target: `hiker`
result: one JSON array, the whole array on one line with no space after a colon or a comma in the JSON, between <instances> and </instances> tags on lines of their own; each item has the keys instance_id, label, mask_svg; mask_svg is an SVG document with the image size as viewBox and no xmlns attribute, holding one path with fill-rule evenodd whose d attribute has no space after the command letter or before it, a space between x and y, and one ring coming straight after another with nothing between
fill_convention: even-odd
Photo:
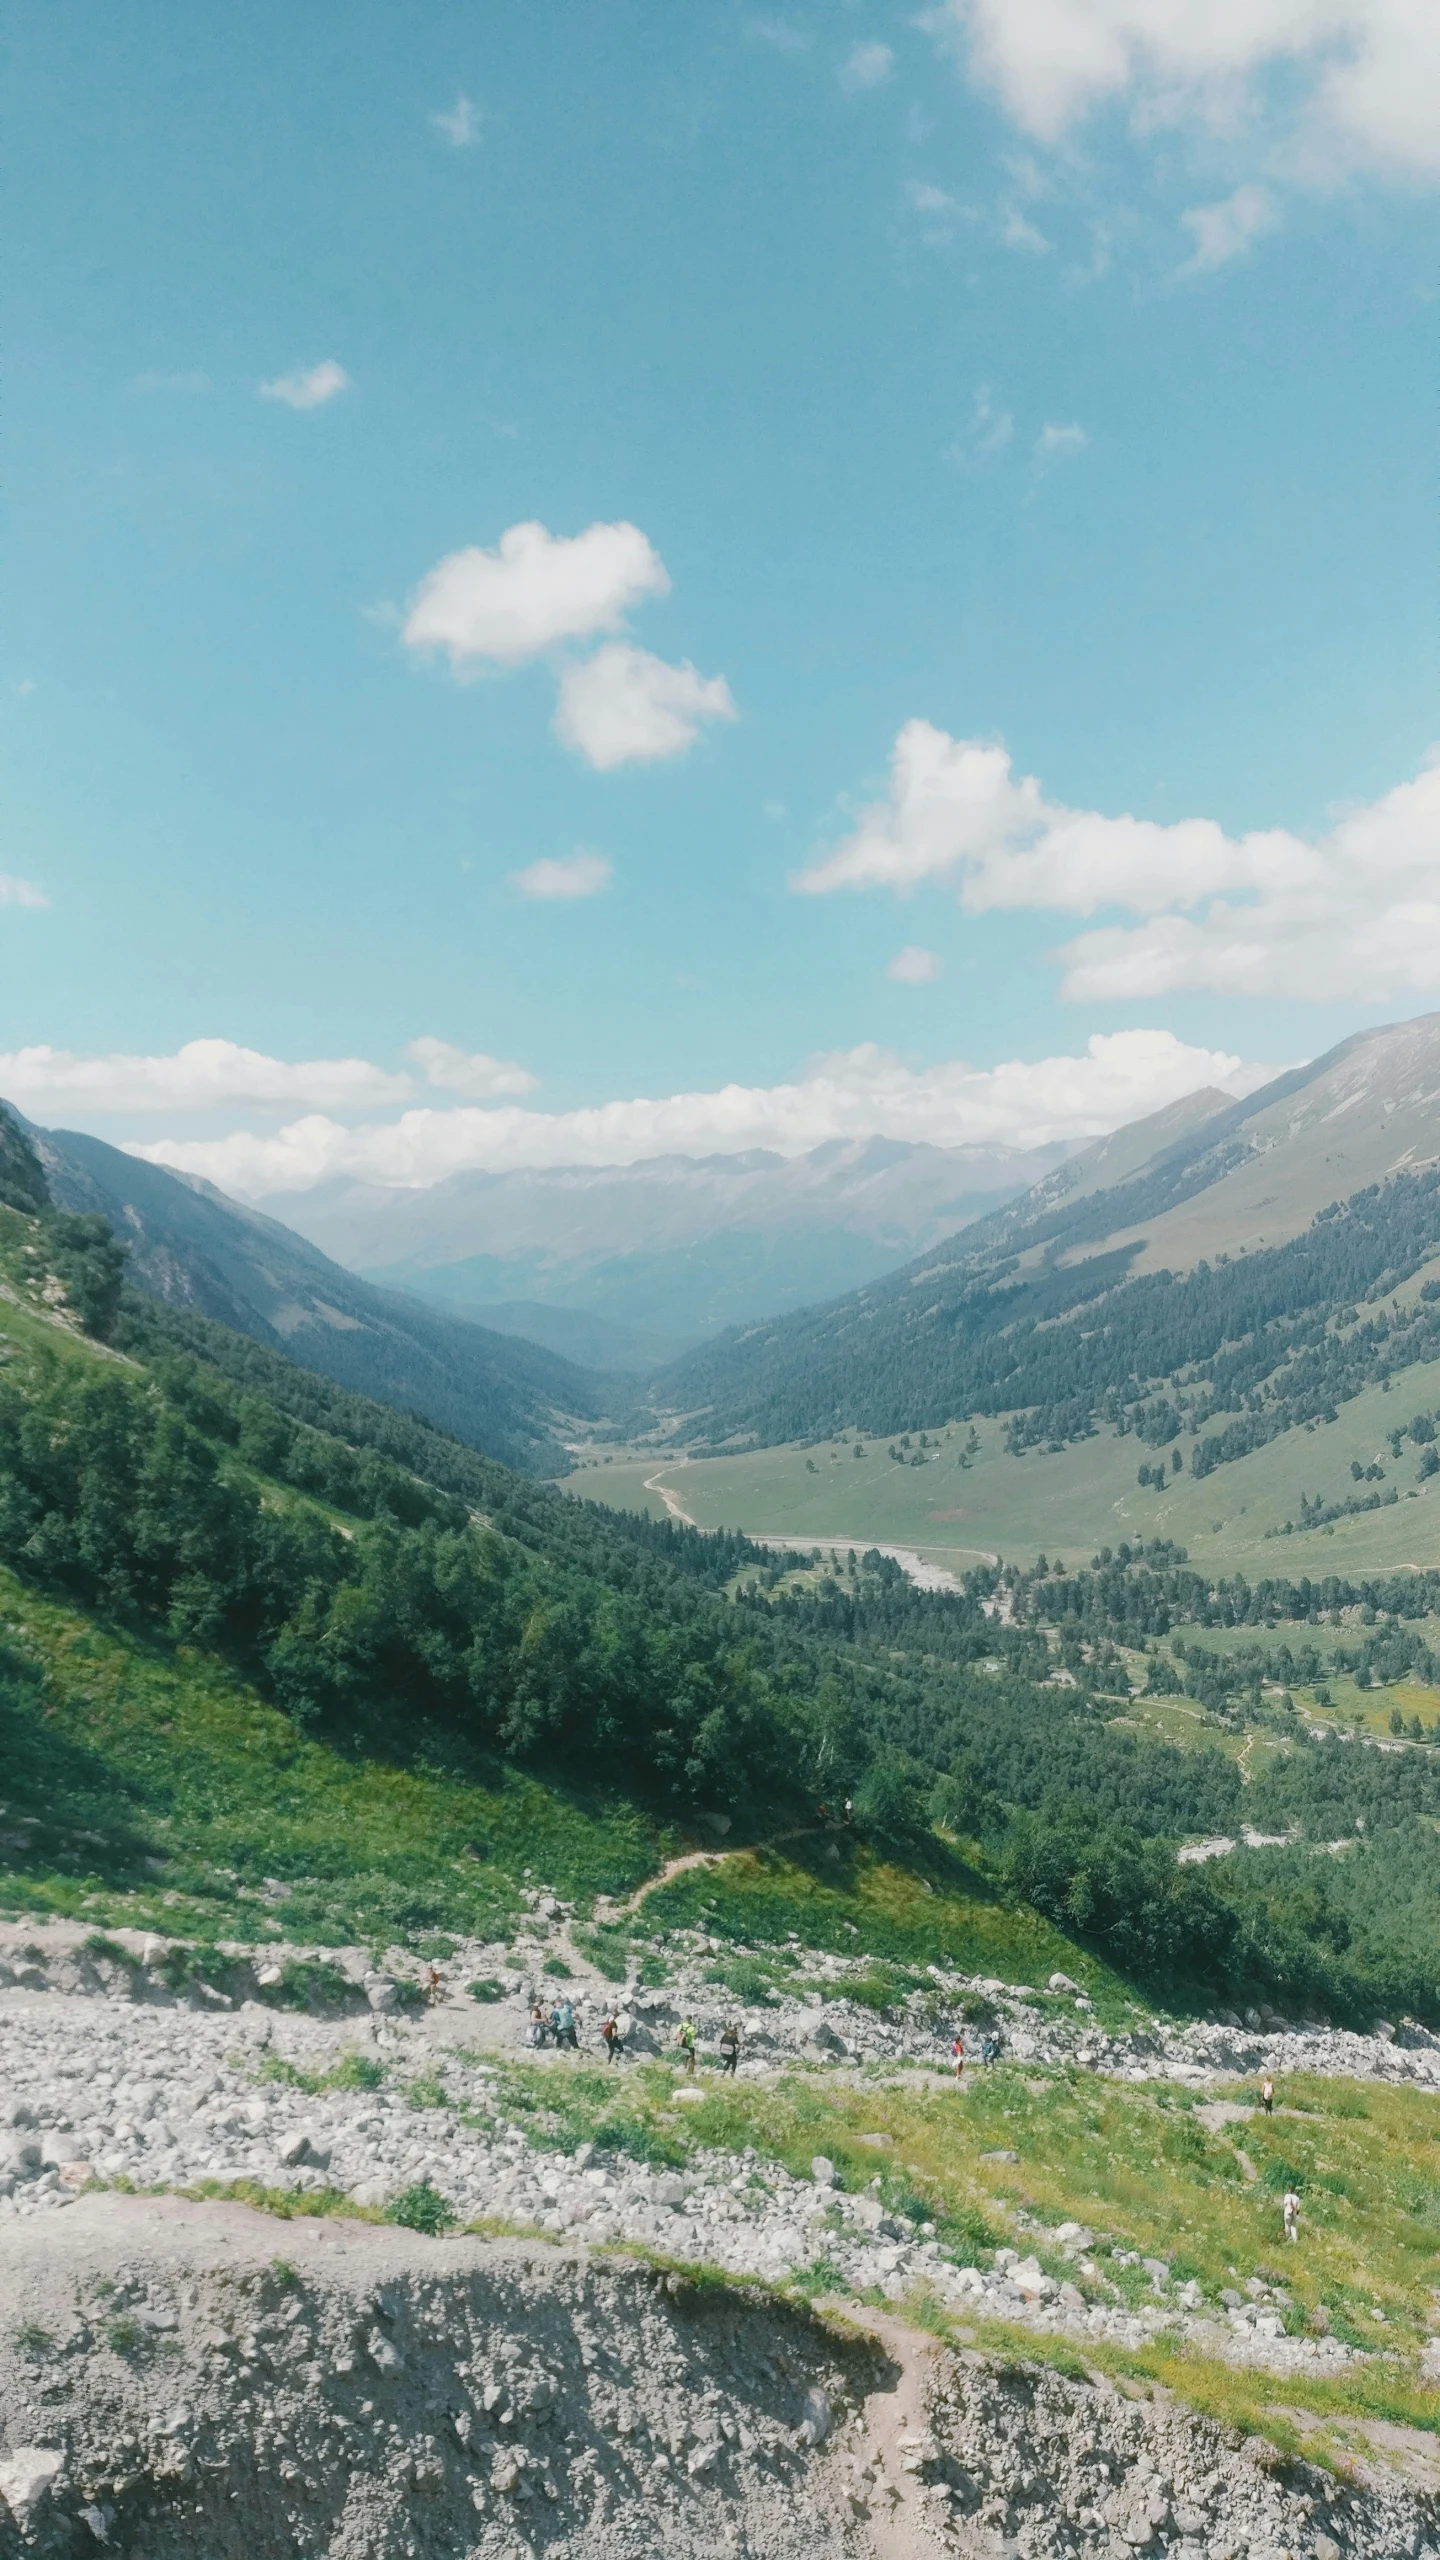
<instances>
[{"instance_id":1,"label":"hiker","mask_svg":"<svg viewBox=\"0 0 1440 2560\"><path fill-rule=\"evenodd\" d=\"M607 2011L601 2025L600 2034L607 2053L607 2062L614 2063L623 2057L623 2038L620 2032L618 2021L613 2011Z\"/></svg>"},{"instance_id":2,"label":"hiker","mask_svg":"<svg viewBox=\"0 0 1440 2560\"><path fill-rule=\"evenodd\" d=\"M696 2030L692 2020L687 2019L682 2022L677 2031L676 2043L684 2055L687 2075L693 2077L696 2070Z\"/></svg>"},{"instance_id":3,"label":"hiker","mask_svg":"<svg viewBox=\"0 0 1440 2560\"><path fill-rule=\"evenodd\" d=\"M722 2075L736 2076L742 2033L739 2022L733 2020L726 2023L722 2029L719 2041Z\"/></svg>"},{"instance_id":4,"label":"hiker","mask_svg":"<svg viewBox=\"0 0 1440 2560\"><path fill-rule=\"evenodd\" d=\"M541 2004L538 2000L532 2005L529 2024L529 2041L532 2047L538 2049L543 2048L547 2040L548 2022Z\"/></svg>"},{"instance_id":5,"label":"hiker","mask_svg":"<svg viewBox=\"0 0 1440 2560\"><path fill-rule=\"evenodd\" d=\"M551 2010L549 2022L557 2049L566 2048L578 2052L578 2042L573 2005L567 1998L558 2002Z\"/></svg>"},{"instance_id":6,"label":"hiker","mask_svg":"<svg viewBox=\"0 0 1440 2560\"><path fill-rule=\"evenodd\" d=\"M1275 2091L1273 2079L1267 2072L1262 2080L1260 2092L1261 2105L1266 2116L1271 2117L1273 2113Z\"/></svg>"},{"instance_id":7,"label":"hiker","mask_svg":"<svg viewBox=\"0 0 1440 2560\"><path fill-rule=\"evenodd\" d=\"M1282 2199L1282 2210L1285 2240L1292 2244L1298 2242L1298 2225L1301 2208L1301 2199L1293 2188L1286 2191Z\"/></svg>"},{"instance_id":8,"label":"hiker","mask_svg":"<svg viewBox=\"0 0 1440 2560\"><path fill-rule=\"evenodd\" d=\"M958 2088L961 2084L966 2060L964 2039L962 2034L957 2033L952 2042L952 2060L955 2080Z\"/></svg>"},{"instance_id":9,"label":"hiker","mask_svg":"<svg viewBox=\"0 0 1440 2560\"><path fill-rule=\"evenodd\" d=\"M426 1981L426 1993L428 2006L434 2007L439 2005L443 1996L443 1980L438 1963L431 1962Z\"/></svg>"}]
</instances>

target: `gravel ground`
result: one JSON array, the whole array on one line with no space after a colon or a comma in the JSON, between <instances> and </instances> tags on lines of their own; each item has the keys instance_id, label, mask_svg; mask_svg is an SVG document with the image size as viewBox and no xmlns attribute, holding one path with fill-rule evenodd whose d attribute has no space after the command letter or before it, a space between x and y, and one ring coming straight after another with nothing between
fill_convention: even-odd
<instances>
[{"instance_id":1,"label":"gravel ground","mask_svg":"<svg viewBox=\"0 0 1440 2560\"><path fill-rule=\"evenodd\" d=\"M80 1931L56 1929L8 1939L0 2001L0 2226L65 2209L93 2182L175 2189L250 2178L266 2188L332 2189L370 2207L428 2181L462 2222L486 2220L611 2243L640 2243L673 2257L779 2283L824 2261L847 2292L902 2303L921 2286L952 2311L1020 2322L1044 2333L1138 2347L1165 2333L1224 2359L1282 2373L1364 2360L1337 2339L1286 2336L1284 2291L1258 2284L1208 2301L1194 2282L1174 2288L1163 2261L1147 2261L1153 2300L1124 2306L1092 2251L1098 2236L1071 2221L1050 2229L1011 2207L1015 2243L986 2267L963 2263L923 2226L886 2211L878 2194L840 2192L823 2157L799 2180L773 2162L702 2151L680 2176L613 2154L538 2152L495 2111L493 2051L501 2040L522 2053L527 1985L491 2008L452 2004L411 2017L392 2004L397 1985L354 1950L355 2015L326 2022L214 1996L200 1983L178 2001L165 1987L158 1941L148 1968L88 1952ZM1082 2044L1081 2057L1120 2077L1203 2079L1244 2068L1317 2069L1429 2082L1440 2070L1436 2042L1206 2026ZM836 2055L857 2012L840 1998L818 2011L802 2000L762 2014L770 2045L741 2065L748 2077L797 2060L841 2074L855 2066ZM692 2007L704 2043L726 2015L698 1974L658 1992L629 1991L632 2048L665 2051L674 2019ZM261 2075L277 2055L318 2074L358 2048L386 2063L384 2084L308 2095ZM1022 2061L1076 2058L1075 2030L1010 1995L1005 2050ZM867 2057L898 2064L937 2060L933 2026L896 2030L897 2051ZM406 2091L439 2058L450 2106L416 2108ZM593 2045L600 1998L581 1989L582 2031ZM1043 2271L1036 2250L1069 2262L1068 2279ZM874 2026L863 2010L854 2040Z\"/></svg>"}]
</instances>

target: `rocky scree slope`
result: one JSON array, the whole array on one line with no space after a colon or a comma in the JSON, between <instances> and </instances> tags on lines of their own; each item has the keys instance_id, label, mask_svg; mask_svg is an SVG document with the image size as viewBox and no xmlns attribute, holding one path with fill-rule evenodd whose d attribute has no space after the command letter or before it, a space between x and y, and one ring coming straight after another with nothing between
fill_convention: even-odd
<instances>
[{"instance_id":1,"label":"rocky scree slope","mask_svg":"<svg viewBox=\"0 0 1440 2560\"><path fill-rule=\"evenodd\" d=\"M0 2230L66 2210L95 2183L175 2190L238 2184L380 2210L424 2187L454 2220L495 2222L647 2249L782 2284L822 2263L841 2292L903 2305L921 2292L957 2315L1011 2321L1047 2335L1137 2349L1163 2336L1229 2363L1314 2374L1369 2360L1333 2336L1287 2335L1284 2287L1260 2282L1207 2299L1199 2282L1175 2280L1165 2259L1145 2260L1149 2300L1122 2299L1110 2242L1071 2218L1049 2224L1017 2205L1000 2207L1016 2246L956 2248L912 2211L885 2205L879 2176L865 2192L845 2192L832 2162L818 2153L801 2176L750 2149L694 2149L679 2171L587 2140L570 2150L534 2146L502 2061L524 2051L525 2020L538 1983L510 1972L505 1949L457 1948L454 1976L487 1962L509 1996L480 2010L462 2002L408 2015L400 1999L423 1969L396 1954L381 1972L358 1950L342 1950L334 1968L354 1983L355 2017L345 2022L277 2013L263 2005L264 1986L283 1970L283 1948L250 1960L261 1998L219 1994L201 1975L179 1997L170 1987L164 1942L98 1943L54 1923L37 1937L7 1929L0 1943ZM878 2064L893 2073L937 2071L966 1994L980 1993L1002 2024L1008 2063L1207 2088L1243 2074L1312 2072L1440 2089L1440 2040L1411 2029L1403 2041L1276 2027L1266 2034L1213 2025L1110 2036L1071 2014L1063 1991L1043 2005L999 1984L936 1977L952 2016L941 2029L918 1997L895 2026L846 1998L850 1968L829 1958L831 1998L788 1999L742 2013L702 1977L703 1940L663 1992L633 1985L620 1997L629 2061L672 2051L675 2021L692 2017L709 2064L725 2018L744 2015L743 2080L770 2084L782 2068L853 2080ZM574 2004L585 2054L598 2061L598 2020L618 1995L580 1985ZM677 2084L673 2108L686 2111L719 2085L711 2078ZM1226 2101L1215 2122L1242 2122L1251 2109ZM1037 2249L1072 2272L1046 2273Z\"/></svg>"}]
</instances>

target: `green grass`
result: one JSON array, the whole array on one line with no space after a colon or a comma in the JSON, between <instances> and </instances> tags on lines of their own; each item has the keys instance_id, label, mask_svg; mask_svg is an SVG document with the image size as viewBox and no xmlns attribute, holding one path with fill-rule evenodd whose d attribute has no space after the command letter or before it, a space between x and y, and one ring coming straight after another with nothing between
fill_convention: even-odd
<instances>
[{"instance_id":1,"label":"green grass","mask_svg":"<svg viewBox=\"0 0 1440 2560\"><path fill-rule=\"evenodd\" d=\"M391 1760L309 1739L216 1658L92 1619L37 1595L0 1569L0 1757L9 1830L35 1819L31 1844L0 1852L0 1910L67 1913L104 1929L130 1923L212 1946L215 1938L281 1936L308 1944L390 1943L443 1927L469 1935L510 1937L520 1908L518 1882L527 1867L569 1896L627 1892L653 1870L667 1842L634 1806L606 1803L468 1756L455 1739L421 1734ZM293 1883L287 1899L270 1906L257 1892L267 1876Z\"/></svg>"},{"instance_id":2,"label":"green grass","mask_svg":"<svg viewBox=\"0 0 1440 2560\"><path fill-rule=\"evenodd\" d=\"M1142 2269L1117 2266L1112 2249L1167 2260L1176 2283L1197 2277L1212 2308L1222 2287L1281 2281L1292 2300L1286 2328L1303 2333L1324 2304L1332 2333L1385 2357L1345 2371L1274 2375L1215 2362L1164 2336L1138 2351L1086 2339L1082 2362L1170 2389L1217 2417L1288 2444L1283 2404L1313 2413L1323 2431L1375 2417L1440 2430L1440 2397L1419 2385L1412 2360L1426 2333L1440 2220L1435 2097L1403 2088L1299 2078L1280 2087L1281 2114L1210 2133L1195 2119L1193 2094L1162 2084L1112 2084L1088 2074L1001 2067L977 2076L961 2096L946 2084L859 2087L793 2072L766 2087L702 2074L703 2104L675 2109L673 2075L661 2065L638 2065L617 2076L585 2062L561 2072L505 2063L490 2088L495 2114L523 2129L537 2148L573 2152L579 2142L680 2168L698 2151L749 2152L806 2178L816 2152L832 2160L842 2189L876 2189L889 2210L935 2223L937 2238L964 2262L984 2264L1000 2241L1036 2246L1035 2228L1076 2219L1095 2234L1095 2262L1125 2299L1153 2300ZM1080 2367L1075 2347L995 2324L978 2324L982 2344ZM1304 2200L1301 2246L1285 2247L1278 2196L1294 2177ZM831 2286L822 2240L800 2290L818 2294ZM1087 2286L1083 2273L1040 2240L1040 2263ZM1235 2154L1237 2140L1260 2172L1250 2184ZM984 2158L1002 2148L1020 2154L1014 2163ZM886 2134L883 2150L863 2137Z\"/></svg>"},{"instance_id":3,"label":"green grass","mask_svg":"<svg viewBox=\"0 0 1440 2560\"><path fill-rule=\"evenodd\" d=\"M1107 1432L1058 1452L1007 1456L999 1420L978 1420L979 1452L966 1469L958 1463L964 1432L939 1437L939 1457L920 1467L895 1464L885 1455L889 1442L865 1440L866 1457L855 1461L852 1442L785 1446L679 1465L618 1450L611 1465L584 1468L570 1482L584 1497L662 1517L665 1505L644 1479L657 1475L701 1528L739 1528L754 1536L835 1538L844 1545L903 1544L959 1574L977 1561L976 1550L1020 1560L1058 1552L1073 1568L1105 1544L1161 1535L1182 1543L1200 1568L1265 1575L1351 1574L1440 1564L1440 1477L1418 1487L1415 1449L1393 1462L1385 1438L1392 1426L1440 1398L1440 1364L1421 1364L1343 1405L1337 1423L1294 1431L1197 1481L1184 1471L1160 1494L1137 1486L1137 1464L1153 1454ZM1378 1458L1387 1470L1384 1489L1399 1488L1398 1505L1297 1536L1266 1536L1298 1512L1302 1492L1331 1502L1356 1492L1348 1467Z\"/></svg>"},{"instance_id":4,"label":"green grass","mask_svg":"<svg viewBox=\"0 0 1440 2560\"><path fill-rule=\"evenodd\" d=\"M936 1848L933 1881L848 1846L833 1864L819 1839L781 1850L758 1848L682 1874L646 1893L640 1915L646 1928L692 1926L733 1943L781 1946L793 1934L805 1947L923 1967L930 1963L1042 1987L1053 1970L1067 1971L1095 2001L1098 2015L1128 2015L1133 1997L1118 1975L1077 1948L1030 1908L1006 1901L978 1870Z\"/></svg>"}]
</instances>

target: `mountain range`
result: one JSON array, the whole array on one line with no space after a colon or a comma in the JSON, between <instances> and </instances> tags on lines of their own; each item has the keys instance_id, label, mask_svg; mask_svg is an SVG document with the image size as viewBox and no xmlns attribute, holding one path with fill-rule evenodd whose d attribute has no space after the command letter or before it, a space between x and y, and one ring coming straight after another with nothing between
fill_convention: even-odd
<instances>
[{"instance_id":1,"label":"mountain range","mask_svg":"<svg viewBox=\"0 0 1440 2560\"><path fill-rule=\"evenodd\" d=\"M1024 1191L1063 1160L1064 1150L929 1146L874 1137L829 1142L793 1159L765 1149L699 1158L672 1155L630 1165L458 1173L424 1191L336 1183L283 1202L284 1214L313 1243L378 1286L406 1291L499 1330L528 1337L593 1368L650 1371L723 1328L810 1304L868 1283Z\"/></svg>"},{"instance_id":2,"label":"mountain range","mask_svg":"<svg viewBox=\"0 0 1440 2560\"><path fill-rule=\"evenodd\" d=\"M849 1422L879 1434L977 1411L1044 1414L1032 1433L1053 1441L1130 1410L1153 1382L1279 1326L1332 1326L1338 1308L1421 1264L1440 1237L1440 1014L1359 1034L1237 1103L1205 1091L1107 1138L1048 1173L1026 1193L876 1283L795 1315L732 1330L661 1372L648 1391L652 1420L709 1447L764 1444L830 1432ZM1347 1201L1371 1242L1351 1266L1323 1236L1322 1213ZM1272 1369L1291 1356L1276 1336Z\"/></svg>"}]
</instances>

